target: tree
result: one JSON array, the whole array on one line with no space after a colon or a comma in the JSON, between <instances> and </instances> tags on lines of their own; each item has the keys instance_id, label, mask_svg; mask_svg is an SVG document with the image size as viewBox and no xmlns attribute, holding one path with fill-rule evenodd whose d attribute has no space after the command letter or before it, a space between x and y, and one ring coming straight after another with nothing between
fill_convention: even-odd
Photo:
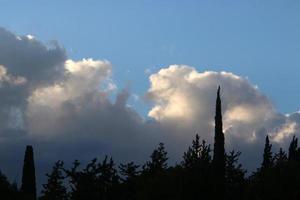
<instances>
[{"instance_id":1,"label":"tree","mask_svg":"<svg viewBox=\"0 0 300 200\"><path fill-rule=\"evenodd\" d=\"M214 184L214 186L216 198L223 199L224 199L225 191L225 148L224 146L225 142L223 130L222 117L222 108L220 94L220 86L218 89L216 103L215 125L215 129L213 158L212 165L213 163Z\"/></svg>"},{"instance_id":2,"label":"tree","mask_svg":"<svg viewBox=\"0 0 300 200\"><path fill-rule=\"evenodd\" d=\"M123 180L123 181L127 181L133 179L137 177L139 173L138 169L139 167L139 165L135 165L134 162L130 162L126 164L120 164L119 168L120 170L120 174L124 177Z\"/></svg>"},{"instance_id":3,"label":"tree","mask_svg":"<svg viewBox=\"0 0 300 200\"><path fill-rule=\"evenodd\" d=\"M137 178L139 174L138 167L139 169L139 165L135 165L134 162L130 162L126 164L120 164L119 168L120 170L120 174L123 176L122 181L123 179L122 190L122 198L125 200L133 200L137 199L137 193L136 195L137 187Z\"/></svg>"},{"instance_id":4,"label":"tree","mask_svg":"<svg viewBox=\"0 0 300 200\"><path fill-rule=\"evenodd\" d=\"M0 199L11 200L19 199L18 198L18 190L15 184L12 184L8 181L6 176L0 171Z\"/></svg>"},{"instance_id":5,"label":"tree","mask_svg":"<svg viewBox=\"0 0 300 200\"><path fill-rule=\"evenodd\" d=\"M168 195L170 195L167 188L168 180L168 170L167 159L168 161L167 153L166 151L163 143L160 143L158 147L154 149L150 157L150 160L146 162L146 163L143 167L143 169L140 176L137 181L137 199L142 199L146 200L157 199L157 200L162 199L166 199Z\"/></svg>"},{"instance_id":6,"label":"tree","mask_svg":"<svg viewBox=\"0 0 300 200\"><path fill-rule=\"evenodd\" d=\"M168 161L167 153L165 150L165 148L163 143L160 143L158 148L154 150L150 157L151 157L151 160L147 162L145 166L144 167L145 170L150 173L158 173L164 171L167 167L167 159Z\"/></svg>"},{"instance_id":7,"label":"tree","mask_svg":"<svg viewBox=\"0 0 300 200\"><path fill-rule=\"evenodd\" d=\"M286 162L288 159L286 152L282 150L284 149L280 148L279 152L275 154L274 158L275 160L276 166L278 166Z\"/></svg>"},{"instance_id":8,"label":"tree","mask_svg":"<svg viewBox=\"0 0 300 200\"><path fill-rule=\"evenodd\" d=\"M273 166L274 162L273 156L272 153L272 145L270 144L268 135L267 135L265 140L265 144L263 156L262 169L263 169L271 168Z\"/></svg>"},{"instance_id":9,"label":"tree","mask_svg":"<svg viewBox=\"0 0 300 200\"><path fill-rule=\"evenodd\" d=\"M288 159L291 161L293 160L294 161L299 160L299 153L298 142L298 138L294 137L296 136L294 135L290 144L289 149Z\"/></svg>"},{"instance_id":10,"label":"tree","mask_svg":"<svg viewBox=\"0 0 300 200\"><path fill-rule=\"evenodd\" d=\"M274 166L274 159L272 151L272 146L270 143L268 135L267 135L265 139L265 144L263 152L263 160L261 164L261 167L257 169L257 171L251 176L250 181L251 179L252 194L250 195L256 196L251 198L254 199L273 199L275 193L274 189L275 185L278 186L279 181L278 179L276 183L276 179L278 176L278 174Z\"/></svg>"},{"instance_id":11,"label":"tree","mask_svg":"<svg viewBox=\"0 0 300 200\"><path fill-rule=\"evenodd\" d=\"M46 175L48 178L47 183L43 185L42 195L40 199L41 200L67 200L68 198L67 190L65 186L63 184L64 176L62 172L63 167L64 163L61 161L57 161L53 167L51 173Z\"/></svg>"},{"instance_id":12,"label":"tree","mask_svg":"<svg viewBox=\"0 0 300 200\"><path fill-rule=\"evenodd\" d=\"M23 169L22 181L21 190L22 194L26 200L36 200L36 182L35 169L34 160L33 147L28 145L26 148L24 160Z\"/></svg>"},{"instance_id":13,"label":"tree","mask_svg":"<svg viewBox=\"0 0 300 200\"><path fill-rule=\"evenodd\" d=\"M107 155L102 162L97 162L97 159L93 159L90 163L87 164L86 167L79 171L80 162L77 160L75 160L71 169L64 169L67 176L70 180L71 192L71 200L80 200L85 199L94 200L106 200L115 199L118 194L115 190L118 186L119 182L119 178L116 170L114 167L114 163L112 158L108 159Z\"/></svg>"},{"instance_id":14,"label":"tree","mask_svg":"<svg viewBox=\"0 0 300 200\"><path fill-rule=\"evenodd\" d=\"M182 165L186 168L190 168L199 167L199 165L206 165L206 166L210 163L211 159L210 152L211 152L210 145L207 145L204 139L201 144L200 139L200 138L198 134L196 134L196 136L194 140L192 142L192 146L188 148L188 151L184 153Z\"/></svg>"},{"instance_id":15,"label":"tree","mask_svg":"<svg viewBox=\"0 0 300 200\"><path fill-rule=\"evenodd\" d=\"M241 152L235 152L234 150L230 152L228 153L230 154L226 154L226 169L225 173L226 181L226 195L227 199L233 200L237 200L242 199L243 191L246 183L245 178L246 170L243 169L241 164L238 161L239 157L241 154Z\"/></svg>"},{"instance_id":16,"label":"tree","mask_svg":"<svg viewBox=\"0 0 300 200\"><path fill-rule=\"evenodd\" d=\"M210 151L211 153L210 145L206 144L204 139L201 143L198 133L195 138L192 142L192 146L188 148L187 152L184 153L182 165L184 171L183 172L181 183L183 186L183 195L185 199L209 199L211 191L211 181L210 172L211 160Z\"/></svg>"}]
</instances>

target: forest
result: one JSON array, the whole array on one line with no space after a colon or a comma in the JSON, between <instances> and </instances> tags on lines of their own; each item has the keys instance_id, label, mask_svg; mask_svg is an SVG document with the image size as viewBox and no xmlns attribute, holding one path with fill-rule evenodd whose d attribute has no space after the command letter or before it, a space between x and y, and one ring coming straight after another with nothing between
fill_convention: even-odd
<instances>
[{"instance_id":1,"label":"forest","mask_svg":"<svg viewBox=\"0 0 300 200\"><path fill-rule=\"evenodd\" d=\"M51 171L46 174L47 180L42 186L42 190L37 192L33 147L28 145L25 151L22 179L19 187L17 183L10 183L5 175L0 172L0 199L7 200L100 200L200 200L212 199L225 200L275 200L279 199L300 200L300 149L298 145L298 139L294 136L287 151L281 149L274 153L268 135L266 135L264 149L262 153L262 161L259 167L253 172L247 173L239 161L240 151L234 151L226 152L222 121L222 108L219 88L217 93L215 119L214 145L212 146L196 135L188 149L183 153L182 162L170 167L168 160L168 154L162 142L153 151L148 161L142 165L130 162L117 165L111 157L107 156L101 160L94 159L85 165L76 159L71 166L67 168L62 160L58 160L53 166Z\"/></svg>"}]
</instances>

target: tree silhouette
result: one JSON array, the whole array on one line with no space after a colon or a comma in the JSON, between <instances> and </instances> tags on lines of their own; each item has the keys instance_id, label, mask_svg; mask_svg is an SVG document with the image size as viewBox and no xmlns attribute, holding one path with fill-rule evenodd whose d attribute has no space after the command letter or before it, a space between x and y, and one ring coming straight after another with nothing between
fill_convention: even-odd
<instances>
[{"instance_id":1,"label":"tree silhouette","mask_svg":"<svg viewBox=\"0 0 300 200\"><path fill-rule=\"evenodd\" d=\"M192 146L188 148L188 151L184 153L183 159L182 166L184 170L183 179L183 185L184 189L183 194L184 198L191 199L209 198L211 190L211 181L210 172L211 160L210 151L211 153L210 145L207 145L205 141L200 142L200 138L198 133L195 138L192 142Z\"/></svg>"},{"instance_id":2,"label":"tree silhouette","mask_svg":"<svg viewBox=\"0 0 300 200\"><path fill-rule=\"evenodd\" d=\"M268 135L267 135L265 140L265 144L263 156L262 169L271 168L273 166L274 162L274 161L272 153L272 145L270 144Z\"/></svg>"},{"instance_id":3,"label":"tree silhouette","mask_svg":"<svg viewBox=\"0 0 300 200\"><path fill-rule=\"evenodd\" d=\"M288 158L291 162L292 160L295 161L299 160L299 153L298 142L298 138L294 137L296 136L294 135L290 144L289 149L289 150Z\"/></svg>"},{"instance_id":4,"label":"tree silhouette","mask_svg":"<svg viewBox=\"0 0 300 200\"><path fill-rule=\"evenodd\" d=\"M64 176L62 172L63 167L64 163L61 161L57 161L53 167L51 173L46 175L48 178L47 183L43 185L43 189L41 193L42 195L40 199L41 200L67 200L68 198L67 190L65 186L63 184Z\"/></svg>"},{"instance_id":5,"label":"tree silhouette","mask_svg":"<svg viewBox=\"0 0 300 200\"><path fill-rule=\"evenodd\" d=\"M5 175L0 171L0 199L11 200L13 200L18 199L19 195L17 187L15 184L10 184Z\"/></svg>"},{"instance_id":6,"label":"tree silhouette","mask_svg":"<svg viewBox=\"0 0 300 200\"><path fill-rule=\"evenodd\" d=\"M286 152L281 148L280 148L278 153L275 154L274 159L276 166L286 163L288 159Z\"/></svg>"},{"instance_id":7,"label":"tree silhouette","mask_svg":"<svg viewBox=\"0 0 300 200\"><path fill-rule=\"evenodd\" d=\"M196 136L195 140L192 141L192 147L189 147L187 152L184 153L182 165L186 168L200 167L198 166L200 165L204 166L205 164L207 167L211 160L210 151L211 153L210 145L207 145L204 139L201 144L200 142L200 138L198 134L196 134Z\"/></svg>"},{"instance_id":8,"label":"tree silhouette","mask_svg":"<svg viewBox=\"0 0 300 200\"><path fill-rule=\"evenodd\" d=\"M166 185L168 181L168 166L167 159L168 161L167 153L166 151L163 143L160 143L158 147L153 151L150 157L150 160L146 162L141 173L141 177L139 179L138 177L137 199L145 199L149 200L154 199L161 199L170 198L166 196L172 194L168 192Z\"/></svg>"},{"instance_id":9,"label":"tree silhouette","mask_svg":"<svg viewBox=\"0 0 300 200\"><path fill-rule=\"evenodd\" d=\"M24 197L24 199L29 200L36 200L36 179L35 172L34 157L33 150L32 146L29 146L29 144L26 148L23 167L22 183L21 187L21 191Z\"/></svg>"},{"instance_id":10,"label":"tree silhouette","mask_svg":"<svg viewBox=\"0 0 300 200\"><path fill-rule=\"evenodd\" d=\"M139 165L135 165L134 162L130 162L126 164L120 164L119 168L120 170L120 174L124 177L123 180L123 181L127 181L133 179L137 177L139 173L138 169L139 167Z\"/></svg>"},{"instance_id":11,"label":"tree silhouette","mask_svg":"<svg viewBox=\"0 0 300 200\"><path fill-rule=\"evenodd\" d=\"M122 186L122 194L123 199L128 200L133 200L137 199L136 189L137 185L137 178L139 174L138 167L139 169L139 165L135 165L134 162L130 162L126 164L120 164L119 169L120 169L120 173L122 176L123 185Z\"/></svg>"},{"instance_id":12,"label":"tree silhouette","mask_svg":"<svg viewBox=\"0 0 300 200\"><path fill-rule=\"evenodd\" d=\"M220 86L218 89L216 103L215 124L215 129L213 157L213 162L212 160L213 166L214 181L214 185L215 193L214 191L215 198L222 199L224 199L225 195L225 149L224 145L225 145L223 129L222 118L222 108L220 94Z\"/></svg>"},{"instance_id":13,"label":"tree silhouette","mask_svg":"<svg viewBox=\"0 0 300 200\"><path fill-rule=\"evenodd\" d=\"M275 182L280 180L280 178L278 178L280 175L274 166L275 159L273 156L272 150L272 146L270 143L268 135L267 135L265 139L265 143L263 153L263 159L260 168L258 168L256 172L251 176L251 187L253 196L252 199L274 199L276 196L274 191L273 191L275 187ZM280 182L276 183L276 187L280 188Z\"/></svg>"},{"instance_id":14,"label":"tree silhouette","mask_svg":"<svg viewBox=\"0 0 300 200\"><path fill-rule=\"evenodd\" d=\"M145 170L150 173L158 173L164 171L167 167L167 159L168 161L167 153L165 150L165 148L163 143L160 143L158 148L154 150L150 157L151 157L151 160L147 162L145 166L144 167Z\"/></svg>"},{"instance_id":15,"label":"tree silhouette","mask_svg":"<svg viewBox=\"0 0 300 200\"><path fill-rule=\"evenodd\" d=\"M244 189L246 182L245 178L246 170L243 169L241 164L238 161L239 157L241 154L240 152L236 152L233 150L226 155L226 168L225 172L226 182L226 195L227 199L233 200L237 200L242 199Z\"/></svg>"},{"instance_id":16,"label":"tree silhouette","mask_svg":"<svg viewBox=\"0 0 300 200\"><path fill-rule=\"evenodd\" d=\"M119 178L116 170L114 167L114 163L112 158L108 159L107 155L102 162L97 162L97 159L93 159L91 162L86 165L86 167L79 171L80 162L77 160L75 160L71 169L64 169L67 176L70 180L71 192L71 199L74 200L88 199L91 200L107 200L116 199L119 193L114 190L118 187L119 182Z\"/></svg>"}]
</instances>

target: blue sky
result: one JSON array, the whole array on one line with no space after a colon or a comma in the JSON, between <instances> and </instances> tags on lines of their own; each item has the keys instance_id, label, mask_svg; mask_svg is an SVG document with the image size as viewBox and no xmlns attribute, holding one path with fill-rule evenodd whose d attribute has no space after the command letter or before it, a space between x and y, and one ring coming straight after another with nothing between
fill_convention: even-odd
<instances>
[{"instance_id":1,"label":"blue sky","mask_svg":"<svg viewBox=\"0 0 300 200\"><path fill-rule=\"evenodd\" d=\"M141 1L89 1L24 1L2 0L0 8L0 25L17 34L31 34L45 42L56 40L65 47L70 58L78 59L91 57L95 59L106 59L112 62L114 69L113 77L120 88L130 83L132 92L140 95L144 94L149 87L149 81L144 69L149 69L153 72L171 64L186 64L196 67L198 71L211 70L220 71L224 70L249 78L250 82L258 86L272 101L280 112L287 113L299 110L300 94L298 87L300 83L300 2L295 0L277 1L174 1ZM141 113L146 113L147 107L141 102L134 105Z\"/></svg>"}]
</instances>

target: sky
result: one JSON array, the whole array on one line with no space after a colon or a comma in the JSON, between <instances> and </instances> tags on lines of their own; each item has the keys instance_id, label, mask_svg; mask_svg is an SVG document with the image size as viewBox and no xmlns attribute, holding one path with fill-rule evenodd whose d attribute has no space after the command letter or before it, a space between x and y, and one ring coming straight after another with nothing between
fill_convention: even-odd
<instances>
[{"instance_id":1,"label":"sky","mask_svg":"<svg viewBox=\"0 0 300 200\"><path fill-rule=\"evenodd\" d=\"M141 164L147 160L151 152L159 142L164 142L169 153L171 163L179 162L197 132L204 139L212 144L215 99L218 86L221 85L221 94L223 105L223 119L227 150L236 149L242 151L241 161L249 170L254 169L259 165L265 137L269 134L275 152L280 147L287 148L292 137L300 135L300 94L298 90L300 66L300 14L298 1L192 1L11 1L0 0L0 155L1 169L13 180L19 180L25 146L29 144L34 145L39 185L44 181L42 177L56 160L61 159L70 164L75 159L85 161L111 154L119 163L134 160Z\"/></svg>"}]
</instances>

